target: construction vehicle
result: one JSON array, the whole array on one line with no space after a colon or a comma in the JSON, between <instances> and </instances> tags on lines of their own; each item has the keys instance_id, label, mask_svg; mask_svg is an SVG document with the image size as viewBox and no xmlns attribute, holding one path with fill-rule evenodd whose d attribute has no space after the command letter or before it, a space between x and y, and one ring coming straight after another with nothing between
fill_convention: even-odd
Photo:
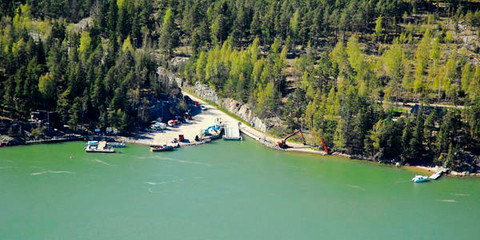
<instances>
[{"instance_id":1,"label":"construction vehicle","mask_svg":"<svg viewBox=\"0 0 480 240\"><path fill-rule=\"evenodd\" d=\"M289 146L286 143L286 142L289 138L294 136L295 135L299 133L301 134L303 144L306 145L305 138L304 138L302 130L297 129L295 131L284 138L277 142L277 146L281 148L286 148Z\"/></svg>"},{"instance_id":2,"label":"construction vehicle","mask_svg":"<svg viewBox=\"0 0 480 240\"><path fill-rule=\"evenodd\" d=\"M305 139L303 133L301 129L297 129L291 134L287 136L279 141L277 141L277 146L283 149L287 148L288 146L286 143L286 142L289 138L294 136L295 135L299 133L301 134L303 144L306 145ZM324 148L325 153L329 154L329 153L323 139L321 139L322 144Z\"/></svg>"}]
</instances>

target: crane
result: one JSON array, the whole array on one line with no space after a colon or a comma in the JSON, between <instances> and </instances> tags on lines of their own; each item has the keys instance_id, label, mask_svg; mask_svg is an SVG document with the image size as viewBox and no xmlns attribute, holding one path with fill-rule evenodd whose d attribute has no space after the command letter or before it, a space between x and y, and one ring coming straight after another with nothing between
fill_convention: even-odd
<instances>
[{"instance_id":1,"label":"crane","mask_svg":"<svg viewBox=\"0 0 480 240\"><path fill-rule=\"evenodd\" d=\"M299 133L301 134L302 140L304 145L306 145L305 139L303 135L303 133L301 129L300 129L295 130L295 131L284 138L277 142L277 146L281 148L286 148L289 146L286 143L287 140L291 137Z\"/></svg>"}]
</instances>

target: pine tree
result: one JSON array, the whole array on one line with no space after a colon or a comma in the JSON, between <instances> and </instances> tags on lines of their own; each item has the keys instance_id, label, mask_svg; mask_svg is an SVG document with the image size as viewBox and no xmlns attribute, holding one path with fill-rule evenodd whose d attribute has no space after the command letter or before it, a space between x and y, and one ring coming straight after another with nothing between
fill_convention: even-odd
<instances>
[{"instance_id":1,"label":"pine tree","mask_svg":"<svg viewBox=\"0 0 480 240\"><path fill-rule=\"evenodd\" d=\"M416 161L423 160L422 157L423 157L424 149L423 145L424 139L424 120L422 107L421 107L417 114L415 121L415 126L413 132L411 140L410 138L409 146L407 154L411 160Z\"/></svg>"},{"instance_id":2,"label":"pine tree","mask_svg":"<svg viewBox=\"0 0 480 240\"><path fill-rule=\"evenodd\" d=\"M174 49L178 46L179 39L177 27L174 21L175 21L175 17L173 12L171 8L169 8L166 12L164 18L161 30L161 34L159 40L159 45L162 50L163 50L167 57L171 57L173 54Z\"/></svg>"},{"instance_id":3,"label":"pine tree","mask_svg":"<svg viewBox=\"0 0 480 240\"><path fill-rule=\"evenodd\" d=\"M378 39L382 39L382 35L384 30L382 26L383 21L383 17L381 16L379 16L375 22L376 23L375 28L375 37L378 42Z\"/></svg>"},{"instance_id":4,"label":"pine tree","mask_svg":"<svg viewBox=\"0 0 480 240\"><path fill-rule=\"evenodd\" d=\"M113 35L114 31L115 33L117 29L118 11L118 8L117 3L115 0L111 0L109 6L107 20L107 27L109 30L111 35Z\"/></svg>"},{"instance_id":5,"label":"pine tree","mask_svg":"<svg viewBox=\"0 0 480 240\"><path fill-rule=\"evenodd\" d=\"M47 101L52 100L55 96L57 87L52 74L48 73L47 73L43 75L39 78L38 88L44 100Z\"/></svg>"},{"instance_id":6,"label":"pine tree","mask_svg":"<svg viewBox=\"0 0 480 240\"><path fill-rule=\"evenodd\" d=\"M437 156L448 151L450 144L456 146L459 141L457 133L461 125L460 114L455 110L451 110L446 113L442 119L440 126L439 132L437 133L436 142L436 147L435 151Z\"/></svg>"}]
</instances>

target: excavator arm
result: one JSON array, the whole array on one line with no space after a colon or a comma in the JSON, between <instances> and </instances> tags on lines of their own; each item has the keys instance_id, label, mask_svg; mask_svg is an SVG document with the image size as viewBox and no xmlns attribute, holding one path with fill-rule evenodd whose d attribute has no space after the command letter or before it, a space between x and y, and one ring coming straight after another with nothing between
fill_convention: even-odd
<instances>
[{"instance_id":1,"label":"excavator arm","mask_svg":"<svg viewBox=\"0 0 480 240\"><path fill-rule=\"evenodd\" d=\"M301 134L303 144L306 145L306 143L302 130L298 130L298 129L296 130L292 133L287 136L283 139L282 139L278 142L277 143L278 146L282 148L286 148L287 146L287 144L286 143L289 138L294 136L299 133Z\"/></svg>"},{"instance_id":2,"label":"excavator arm","mask_svg":"<svg viewBox=\"0 0 480 240\"><path fill-rule=\"evenodd\" d=\"M288 146L286 143L289 138L294 136L299 133L301 134L302 140L304 145L306 145L306 142L304 137L303 132L301 129L297 129L292 133L288 135L284 138L277 142L277 146L281 148L287 148ZM327 154L329 153L327 148L325 144L323 139L321 139L322 144L324 148L324 150Z\"/></svg>"}]
</instances>

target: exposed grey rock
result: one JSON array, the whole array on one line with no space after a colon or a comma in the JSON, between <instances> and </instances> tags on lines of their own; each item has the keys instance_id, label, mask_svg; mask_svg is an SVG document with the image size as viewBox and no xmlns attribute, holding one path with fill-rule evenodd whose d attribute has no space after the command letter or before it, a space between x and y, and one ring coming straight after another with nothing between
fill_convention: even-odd
<instances>
[{"instance_id":1,"label":"exposed grey rock","mask_svg":"<svg viewBox=\"0 0 480 240\"><path fill-rule=\"evenodd\" d=\"M158 67L157 70L157 74L159 79L164 79L170 84L174 86L178 86L179 87L183 85L183 81L172 73L167 70L163 67Z\"/></svg>"},{"instance_id":2,"label":"exposed grey rock","mask_svg":"<svg viewBox=\"0 0 480 240\"><path fill-rule=\"evenodd\" d=\"M189 57L181 56L177 56L173 58L172 58L170 62L170 67L174 69L178 69L179 66L186 63L189 59Z\"/></svg>"},{"instance_id":3,"label":"exposed grey rock","mask_svg":"<svg viewBox=\"0 0 480 240\"><path fill-rule=\"evenodd\" d=\"M214 102L228 111L233 114L234 114L250 124L253 127L261 131L266 132L270 128L277 125L277 119L275 118L269 119L266 121L256 117L253 111L248 104L243 104L233 99L227 98L219 98L215 91L207 85L198 83L196 83L194 87L196 95L203 99L208 100ZM268 121L268 124L264 123Z\"/></svg>"},{"instance_id":4,"label":"exposed grey rock","mask_svg":"<svg viewBox=\"0 0 480 240\"><path fill-rule=\"evenodd\" d=\"M253 127L262 131L265 132L267 131L267 129L266 125L263 123L264 122L257 117L254 117L250 122L250 123Z\"/></svg>"},{"instance_id":5,"label":"exposed grey rock","mask_svg":"<svg viewBox=\"0 0 480 240\"><path fill-rule=\"evenodd\" d=\"M208 86L204 84L201 84L197 82L194 87L196 95L203 99L214 102L215 103L219 105L220 105L218 96L215 91Z\"/></svg>"}]
</instances>

